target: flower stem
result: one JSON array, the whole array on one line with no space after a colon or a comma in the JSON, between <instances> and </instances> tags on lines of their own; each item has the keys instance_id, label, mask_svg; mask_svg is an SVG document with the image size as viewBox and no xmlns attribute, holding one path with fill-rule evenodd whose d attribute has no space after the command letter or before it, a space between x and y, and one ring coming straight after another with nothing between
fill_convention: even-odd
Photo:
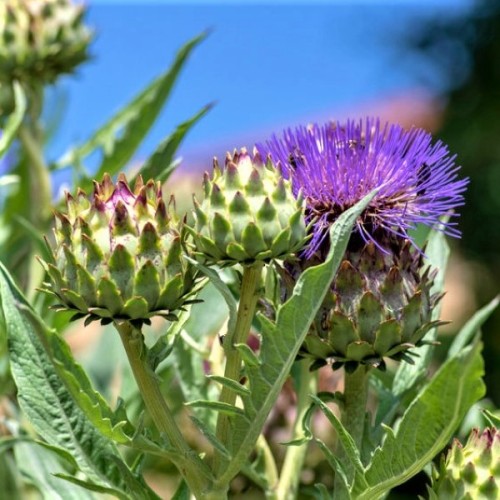
<instances>
[{"instance_id":1,"label":"flower stem","mask_svg":"<svg viewBox=\"0 0 500 500\"><path fill-rule=\"evenodd\" d=\"M34 88L25 89L29 97L28 111L18 131L18 137L27 160L26 171L25 171L30 202L29 211L26 216L31 225L42 234L47 231L51 213L52 199L52 190L50 174L44 158L43 143L43 131L40 120L41 113L43 106L43 86L37 84ZM29 297L33 295L36 288L43 279L43 273L40 266L35 262L34 255L35 250L33 242L28 240L25 246L26 255L30 264L26 274L21 280Z\"/></svg>"},{"instance_id":2,"label":"flower stem","mask_svg":"<svg viewBox=\"0 0 500 500\"><path fill-rule=\"evenodd\" d=\"M352 373L345 372L344 379L344 402L341 413L341 421L344 427L352 437L357 447L360 452L363 440L366 408L368 393L368 378L369 368L363 365L359 365L357 369ZM345 464L347 479L351 482L354 476L354 469L347 458L340 444L337 448L341 462ZM340 480L336 477L335 484L335 490L340 489Z\"/></svg>"},{"instance_id":3,"label":"flower stem","mask_svg":"<svg viewBox=\"0 0 500 500\"><path fill-rule=\"evenodd\" d=\"M251 265L244 267L236 324L234 330L228 333L223 342L223 345L226 356L226 364L224 373L224 377L240 382L241 363L241 357L235 345L243 343L246 343L255 311L258 299L258 295L257 291L260 284L263 262L256 262ZM217 421L216 431L216 435L223 445L227 446L230 436L231 430L229 417L223 413L219 413ZM227 404L234 405L236 401L236 393L224 385L220 395L219 401ZM216 450L214 460L214 470L217 476L224 468L224 459Z\"/></svg>"},{"instance_id":4,"label":"flower stem","mask_svg":"<svg viewBox=\"0 0 500 500\"><path fill-rule=\"evenodd\" d=\"M198 498L203 498L203 491L209 488L200 473L200 469L203 465L202 461L193 451L183 437L176 423L172 413L164 398L156 375L149 365L146 355L146 348L142 332L127 321L115 322L115 326L119 333L135 378L145 405L158 431L166 435L172 447L178 451L180 466L177 464L192 493Z\"/></svg>"},{"instance_id":5,"label":"flower stem","mask_svg":"<svg viewBox=\"0 0 500 500\"><path fill-rule=\"evenodd\" d=\"M36 85L25 89L29 97L28 111L24 121L20 127L18 132L21 143L29 162L28 167L29 178L28 179L31 204L30 221L37 229L44 229L51 215L52 193L50 174L44 156L44 135L40 117L42 112L44 99L44 87L41 85Z\"/></svg>"},{"instance_id":6,"label":"flower stem","mask_svg":"<svg viewBox=\"0 0 500 500\"><path fill-rule=\"evenodd\" d=\"M297 491L299 483L300 475L307 452L308 447L307 443L297 446L289 446L286 453L279 480L274 496L270 497L274 500L292 500L297 498ZM303 437L302 421L310 403L310 394L316 392L316 385L317 380L315 374L309 371L310 361L303 360L298 363L299 367L299 377L297 391L297 412L293 429L292 440L296 440Z\"/></svg>"},{"instance_id":7,"label":"flower stem","mask_svg":"<svg viewBox=\"0 0 500 500\"><path fill-rule=\"evenodd\" d=\"M49 220L52 201L51 185L49 172L43 156L43 151L42 146L39 141L31 126L24 124L20 126L18 133L21 143L29 160L29 188L31 204L30 222L37 228L43 229L43 225Z\"/></svg>"}]
</instances>

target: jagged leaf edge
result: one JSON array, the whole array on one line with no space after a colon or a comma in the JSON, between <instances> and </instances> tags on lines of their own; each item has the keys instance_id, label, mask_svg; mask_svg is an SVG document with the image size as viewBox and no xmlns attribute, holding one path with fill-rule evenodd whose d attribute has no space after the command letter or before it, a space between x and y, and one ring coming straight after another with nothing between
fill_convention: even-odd
<instances>
[{"instance_id":1,"label":"jagged leaf edge","mask_svg":"<svg viewBox=\"0 0 500 500\"><path fill-rule=\"evenodd\" d=\"M318 406L335 430L345 452L347 458L351 463L357 473L362 477L364 473L364 468L360 458L360 453L352 437L336 416L321 399L313 395L311 397L316 405Z\"/></svg>"},{"instance_id":2,"label":"jagged leaf edge","mask_svg":"<svg viewBox=\"0 0 500 500\"><path fill-rule=\"evenodd\" d=\"M397 485L401 484L418 472L439 453L449 440L471 406L485 394L485 387L481 378L484 373L484 365L480 351L481 343L465 348L456 356L446 361L430 381L420 392L407 409L395 429L388 428L382 445L376 450L370 463L366 468L363 478L356 476L351 492L357 500L375 500ZM417 436L428 441L425 452L418 458L411 457L406 460L400 455L397 460L392 460L395 454L409 452L414 439L405 439L405 431L413 432L413 437ZM450 398L455 404L446 404L445 394L451 388L455 388ZM434 398L441 403L437 411L433 410L428 402ZM391 472L395 463L400 464L407 463L400 472ZM433 431L439 418L443 424L437 437ZM368 482L368 489L363 485L364 480ZM429 407L431 411L426 417L425 412L429 412Z\"/></svg>"},{"instance_id":3,"label":"jagged leaf edge","mask_svg":"<svg viewBox=\"0 0 500 500\"><path fill-rule=\"evenodd\" d=\"M354 206L342 214L333 225L330 231L331 248L324 263L306 270L300 277L289 300L279 308L275 324L260 315L262 339L260 357L262 364L246 367L251 389L251 411L247 411L245 404L245 415L234 417L233 422L232 443L230 449L234 457L216 482L226 485L238 471L253 449L267 417L290 371L292 365L314 318L342 260L356 220L377 193L379 189L375 189ZM274 359L277 353L282 359ZM291 343L287 337L292 337ZM267 376L271 377L269 382Z\"/></svg>"},{"instance_id":4,"label":"jagged leaf edge","mask_svg":"<svg viewBox=\"0 0 500 500\"><path fill-rule=\"evenodd\" d=\"M19 383L22 376L29 377L28 373L16 361L16 350L11 347L18 340L16 335L8 335L11 366L11 371L18 390L18 400L21 407L36 431L52 446L61 448L65 452L70 452L81 470L92 480L96 482L101 482L102 486L108 488L116 490L117 494L124 494L121 484L114 484L114 481L118 481L119 476L113 477L105 473L109 472L109 467L98 466L88 454L88 449L84 452L79 440L74 434L74 424L68 424L70 429L69 434L73 436L73 442L76 447L81 449L82 453L72 453L68 448L60 428L51 435L46 432L46 428L41 427L36 417L32 418L36 407L36 401L28 401L23 398L23 385ZM0 262L0 294L2 315L6 329L13 311L19 315L10 324L22 325L22 329L17 328L17 334L24 333L29 342L24 344L31 345L36 352L36 359L44 358L45 367L41 369L44 379L48 379L47 367L51 376L57 378L56 370L46 353L36 333L31 331L31 323L21 313L16 304L19 300L26 303L22 295L13 282L4 266ZM95 427L91 425L79 407L73 404L72 406L79 415L79 425L87 427L92 435L92 440L86 439L86 443L98 441L100 446L105 450L108 455L119 455L115 445L112 441L100 434ZM67 396L68 400L74 403L73 399L63 383L60 387ZM55 389L50 385L49 390L54 393L54 398L62 403L59 395L55 394ZM7 300L12 310L10 314L7 308ZM66 420L70 420L69 415ZM46 422L47 427L51 427Z\"/></svg>"},{"instance_id":5,"label":"jagged leaf edge","mask_svg":"<svg viewBox=\"0 0 500 500\"><path fill-rule=\"evenodd\" d=\"M120 444L130 444L131 438L135 431L132 425L128 420L117 420L116 415L101 394L94 389L86 373L81 366L76 362L68 345L60 335L53 329L47 327L36 313L26 304L21 304L18 308L27 315L40 341L44 346L59 376L74 400L88 419L103 435ZM124 432L127 427L128 432Z\"/></svg>"},{"instance_id":6,"label":"jagged leaf edge","mask_svg":"<svg viewBox=\"0 0 500 500\"><path fill-rule=\"evenodd\" d=\"M57 471L64 470L62 466L51 452L55 452L53 448L43 447L37 446L38 443L26 439L17 441L13 446L14 455L19 469L21 473L40 493L43 498L71 500L93 500L95 497L89 494L87 496L81 488L59 480L56 475Z\"/></svg>"}]
</instances>

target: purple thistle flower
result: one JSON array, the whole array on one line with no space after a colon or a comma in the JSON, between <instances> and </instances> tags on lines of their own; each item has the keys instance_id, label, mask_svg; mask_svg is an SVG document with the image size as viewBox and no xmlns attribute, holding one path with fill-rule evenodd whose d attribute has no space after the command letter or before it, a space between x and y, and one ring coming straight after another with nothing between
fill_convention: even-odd
<instances>
[{"instance_id":1,"label":"purple thistle flower","mask_svg":"<svg viewBox=\"0 0 500 500\"><path fill-rule=\"evenodd\" d=\"M417 127L407 131L398 125L382 124L378 119L368 118L363 122L350 120L344 126L338 122L284 130L282 139L275 136L264 144L257 145L263 155L270 154L274 162L281 164L286 176L291 176L294 195L301 191L306 199L308 220L313 221L311 241L305 253L305 257L310 257L318 251L328 234L328 229L341 213L355 204L378 186L379 191L357 223L357 232L364 242L372 241L385 252L383 240L390 236L412 240L407 232L420 224L435 227L450 236L459 237L460 233L454 220L458 214L450 212L464 202L463 195L469 179L458 180L459 167L455 165L455 156L451 156L446 146L440 141L433 142L431 134ZM450 220L445 223L440 223L440 216L450 214Z\"/></svg>"}]
</instances>

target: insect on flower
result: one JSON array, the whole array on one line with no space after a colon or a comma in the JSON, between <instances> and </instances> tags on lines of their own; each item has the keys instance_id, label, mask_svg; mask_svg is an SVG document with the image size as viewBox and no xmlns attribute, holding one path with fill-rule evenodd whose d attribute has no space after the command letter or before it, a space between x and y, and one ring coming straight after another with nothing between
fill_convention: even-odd
<instances>
[{"instance_id":1,"label":"insect on flower","mask_svg":"<svg viewBox=\"0 0 500 500\"><path fill-rule=\"evenodd\" d=\"M345 125L334 123L285 130L281 139L275 136L259 148L281 166L292 182L293 191L304 196L311 239L297 266L302 269L324 259L329 248L329 230L339 215L377 188L377 193L358 220L347 248L347 252L302 349L302 355L314 358L316 367L325 364L327 359L333 360L333 368L343 366L354 370L360 363L384 368L384 357L412 362L413 348L424 343L425 334L440 323L431 320L431 311L441 297L430 292L435 273L424 268L423 253L416 246L410 232L419 224L435 227L451 236L459 236L454 214L449 212L463 203L463 195L468 179L458 179L458 169L446 146L421 129L405 130L397 125L381 124L379 120L369 118L364 121L348 121ZM441 222L442 215L449 215L449 222ZM300 271L291 269L292 274L297 275Z\"/></svg>"}]
</instances>

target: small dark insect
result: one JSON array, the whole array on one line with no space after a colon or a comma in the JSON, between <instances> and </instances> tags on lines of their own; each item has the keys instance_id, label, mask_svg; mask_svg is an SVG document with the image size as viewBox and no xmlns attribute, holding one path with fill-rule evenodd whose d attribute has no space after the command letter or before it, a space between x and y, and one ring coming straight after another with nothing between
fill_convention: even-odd
<instances>
[{"instance_id":1,"label":"small dark insect","mask_svg":"<svg viewBox=\"0 0 500 500\"><path fill-rule=\"evenodd\" d=\"M432 173L430 167L427 163L423 163L419 168L417 174L417 187L427 184L430 179ZM424 195L426 192L426 187L417 189L417 195L420 196Z\"/></svg>"},{"instance_id":2,"label":"small dark insect","mask_svg":"<svg viewBox=\"0 0 500 500\"><path fill-rule=\"evenodd\" d=\"M298 147L296 145L293 149L293 152L290 153L288 157L288 162L292 169L295 170L298 168L298 162L302 163L303 165L305 162L305 157Z\"/></svg>"}]
</instances>

